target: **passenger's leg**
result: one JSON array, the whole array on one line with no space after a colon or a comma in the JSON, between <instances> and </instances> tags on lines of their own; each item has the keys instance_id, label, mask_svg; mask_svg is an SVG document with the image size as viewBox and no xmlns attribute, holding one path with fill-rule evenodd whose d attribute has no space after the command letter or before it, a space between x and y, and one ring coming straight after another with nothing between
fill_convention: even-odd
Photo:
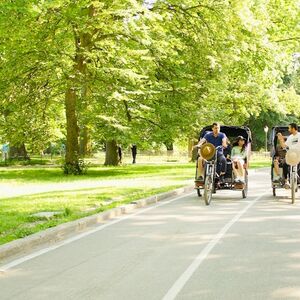
<instances>
[{"instance_id":1,"label":"passenger's leg","mask_svg":"<svg viewBox=\"0 0 300 300\"><path fill-rule=\"evenodd\" d=\"M285 162L282 164L283 172L283 177L285 181L287 181L289 172L289 167Z\"/></svg>"},{"instance_id":2,"label":"passenger's leg","mask_svg":"<svg viewBox=\"0 0 300 300\"><path fill-rule=\"evenodd\" d=\"M238 169L237 159L234 159L233 162L233 166L232 170L233 168L234 177L236 180L239 176Z\"/></svg>"},{"instance_id":3,"label":"passenger's leg","mask_svg":"<svg viewBox=\"0 0 300 300\"><path fill-rule=\"evenodd\" d=\"M204 177L204 159L201 157L199 157L197 163L197 179L202 179L203 181Z\"/></svg>"},{"instance_id":4,"label":"passenger's leg","mask_svg":"<svg viewBox=\"0 0 300 300\"><path fill-rule=\"evenodd\" d=\"M237 157L235 160L234 158L233 165L234 165L233 170L235 176L235 180L238 181L244 181L245 172L243 164L244 164L243 160L242 163Z\"/></svg>"},{"instance_id":5,"label":"passenger's leg","mask_svg":"<svg viewBox=\"0 0 300 300\"><path fill-rule=\"evenodd\" d=\"M238 163L238 172L240 177L240 181L241 179L243 182L245 175L244 162L239 160L238 159L237 165Z\"/></svg>"},{"instance_id":6,"label":"passenger's leg","mask_svg":"<svg viewBox=\"0 0 300 300\"><path fill-rule=\"evenodd\" d=\"M288 179L289 174L290 170L290 166L285 162L282 163L283 171L283 175L285 183L284 187L286 188L290 188L290 185Z\"/></svg>"},{"instance_id":7,"label":"passenger's leg","mask_svg":"<svg viewBox=\"0 0 300 300\"><path fill-rule=\"evenodd\" d=\"M280 175L279 168L279 163L278 159L274 159L274 178L272 179L276 180L278 179Z\"/></svg>"}]
</instances>

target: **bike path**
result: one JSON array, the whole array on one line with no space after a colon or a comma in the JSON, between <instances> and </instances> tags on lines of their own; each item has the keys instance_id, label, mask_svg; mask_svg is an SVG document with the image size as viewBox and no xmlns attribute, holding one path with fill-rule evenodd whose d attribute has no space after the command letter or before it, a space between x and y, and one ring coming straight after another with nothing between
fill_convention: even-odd
<instances>
[{"instance_id":1,"label":"bike path","mask_svg":"<svg viewBox=\"0 0 300 300\"><path fill-rule=\"evenodd\" d=\"M300 299L300 199L298 194L295 205L291 205L290 191L280 190L276 199L269 193L252 206L234 225L218 245L210 254L208 258L197 270L178 295L177 299L222 299L226 300L253 299Z\"/></svg>"},{"instance_id":2,"label":"bike path","mask_svg":"<svg viewBox=\"0 0 300 300\"><path fill-rule=\"evenodd\" d=\"M275 200L271 196L270 184L267 172L260 171L250 175L248 199L241 199L241 192L233 191L220 191L214 197L210 206L205 206L203 199L196 196L196 192L141 210L126 217L116 224L113 220L104 223L108 226L92 234L20 264L0 274L1 299L170 299L174 298L185 299L291 299L300 291L296 278L300 278L300 240L299 236L300 204L291 205L283 196Z\"/></svg>"}]
</instances>

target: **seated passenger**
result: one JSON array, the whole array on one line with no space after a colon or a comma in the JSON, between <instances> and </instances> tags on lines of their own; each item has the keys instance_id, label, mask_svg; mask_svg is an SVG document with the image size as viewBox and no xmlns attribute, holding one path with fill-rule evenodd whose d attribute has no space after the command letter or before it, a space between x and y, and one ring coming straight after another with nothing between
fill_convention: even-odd
<instances>
[{"instance_id":1,"label":"seated passenger","mask_svg":"<svg viewBox=\"0 0 300 300\"><path fill-rule=\"evenodd\" d=\"M231 143L229 139L227 137L226 141L227 147L223 150L223 154L225 157L225 158L229 160L231 157L231 148L232 150L231 145Z\"/></svg>"},{"instance_id":2,"label":"seated passenger","mask_svg":"<svg viewBox=\"0 0 300 300\"><path fill-rule=\"evenodd\" d=\"M273 181L275 182L279 182L281 178L279 169L281 166L283 173L282 171L283 178L286 184L287 180L289 171L289 167L285 161L286 149L284 149L280 144L278 145L277 145L274 157L273 163L274 167L273 172L274 172ZM286 140L286 137L284 137L284 140Z\"/></svg>"},{"instance_id":3,"label":"seated passenger","mask_svg":"<svg viewBox=\"0 0 300 300\"><path fill-rule=\"evenodd\" d=\"M245 173L246 161L247 155L245 139L243 136L238 136L238 137L234 143L233 142L233 147L231 153L231 157L233 164L233 170L235 177L235 182L239 182L244 183Z\"/></svg>"}]
</instances>

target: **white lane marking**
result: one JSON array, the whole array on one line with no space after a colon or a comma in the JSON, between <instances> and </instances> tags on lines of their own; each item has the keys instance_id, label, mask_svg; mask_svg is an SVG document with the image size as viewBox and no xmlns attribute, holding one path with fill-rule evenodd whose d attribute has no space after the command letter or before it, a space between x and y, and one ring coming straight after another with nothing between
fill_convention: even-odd
<instances>
[{"instance_id":1,"label":"white lane marking","mask_svg":"<svg viewBox=\"0 0 300 300\"><path fill-rule=\"evenodd\" d=\"M216 235L199 254L184 272L176 281L163 298L162 300L171 300L175 299L180 292L191 277L212 250L235 222L237 222L243 214L260 199L270 191L268 191L259 196L252 201L243 209L228 222Z\"/></svg>"},{"instance_id":2,"label":"white lane marking","mask_svg":"<svg viewBox=\"0 0 300 300\"><path fill-rule=\"evenodd\" d=\"M102 230L108 227L141 214L156 208L166 205L182 198L187 197L195 193L194 191L187 194L165 201L159 203L155 205L145 209L140 210L137 212L127 216L121 216L117 219L113 221L106 220L108 221L108 223L101 225L96 228L86 232L80 234L66 240L56 245L45 248L31 254L15 260L7 264L0 267L0 273L3 273L12 268L25 262L37 257L66 245L97 232Z\"/></svg>"}]
</instances>

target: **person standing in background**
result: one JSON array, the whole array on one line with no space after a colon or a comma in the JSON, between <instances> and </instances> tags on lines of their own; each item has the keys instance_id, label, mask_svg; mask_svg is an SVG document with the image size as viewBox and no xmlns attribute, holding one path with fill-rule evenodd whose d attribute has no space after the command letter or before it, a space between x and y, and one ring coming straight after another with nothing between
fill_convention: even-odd
<instances>
[{"instance_id":1,"label":"person standing in background","mask_svg":"<svg viewBox=\"0 0 300 300\"><path fill-rule=\"evenodd\" d=\"M135 164L136 162L137 148L136 144L132 144L131 146L132 158L133 159L132 163Z\"/></svg>"},{"instance_id":2,"label":"person standing in background","mask_svg":"<svg viewBox=\"0 0 300 300\"><path fill-rule=\"evenodd\" d=\"M122 149L120 145L118 145L117 149L118 147L118 163L121 164L122 164Z\"/></svg>"}]
</instances>

